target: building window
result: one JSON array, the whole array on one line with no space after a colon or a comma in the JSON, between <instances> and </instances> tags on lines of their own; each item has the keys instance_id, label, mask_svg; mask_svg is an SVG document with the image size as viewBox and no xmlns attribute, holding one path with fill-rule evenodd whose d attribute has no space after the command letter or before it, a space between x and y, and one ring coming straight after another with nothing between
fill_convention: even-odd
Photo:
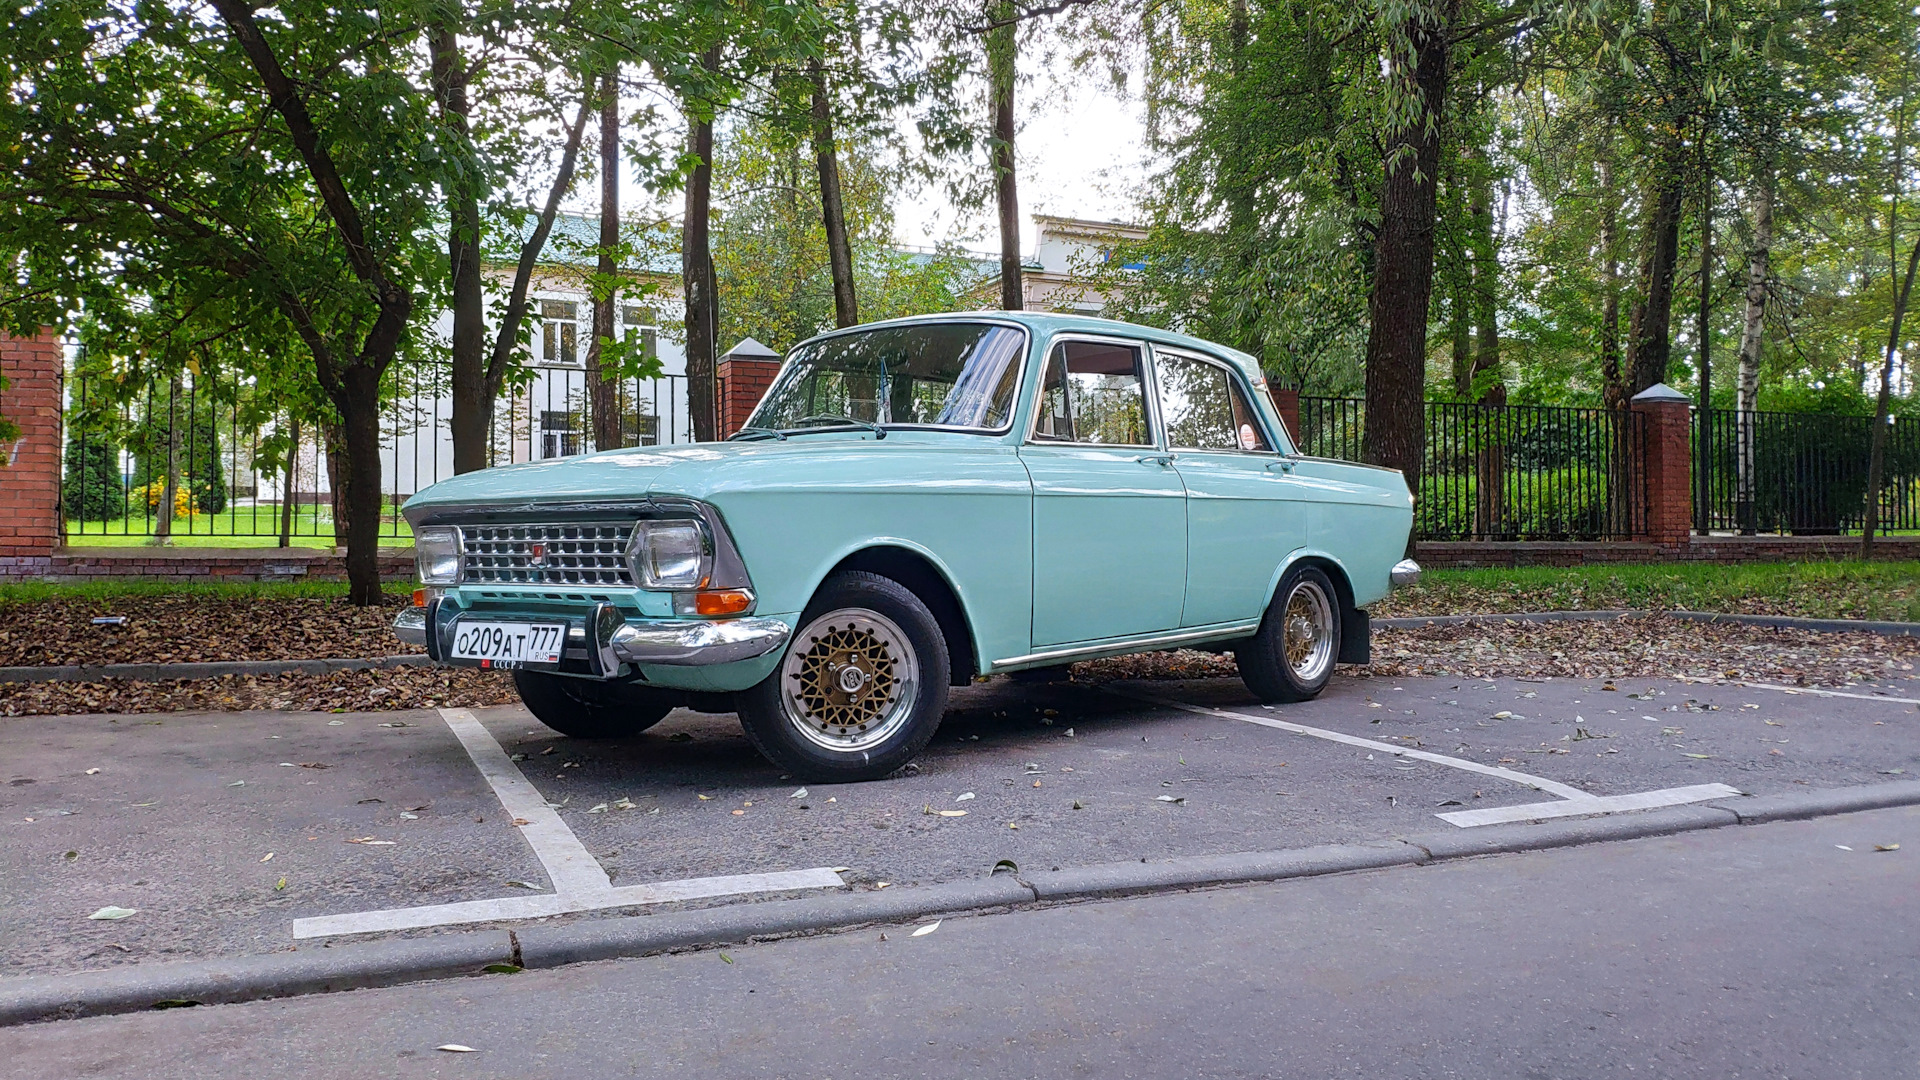
<instances>
[{"instance_id":1,"label":"building window","mask_svg":"<svg viewBox=\"0 0 1920 1080\"><path fill-rule=\"evenodd\" d=\"M578 306L577 302L547 300L540 303L542 322L542 349L540 359L549 364L578 365L577 336Z\"/></svg>"},{"instance_id":2,"label":"building window","mask_svg":"<svg viewBox=\"0 0 1920 1080\"><path fill-rule=\"evenodd\" d=\"M646 413L640 413L622 417L627 446L652 446L659 445L659 417Z\"/></svg>"},{"instance_id":3,"label":"building window","mask_svg":"<svg viewBox=\"0 0 1920 1080\"><path fill-rule=\"evenodd\" d=\"M541 458L572 456L582 452L581 435L577 429L577 414L562 410L542 410L541 415Z\"/></svg>"}]
</instances>

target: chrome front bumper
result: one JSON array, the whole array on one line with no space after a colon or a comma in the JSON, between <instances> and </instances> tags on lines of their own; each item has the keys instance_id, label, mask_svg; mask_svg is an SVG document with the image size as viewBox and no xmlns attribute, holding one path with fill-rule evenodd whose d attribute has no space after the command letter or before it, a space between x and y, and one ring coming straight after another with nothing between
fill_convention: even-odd
<instances>
[{"instance_id":1,"label":"chrome front bumper","mask_svg":"<svg viewBox=\"0 0 1920 1080\"><path fill-rule=\"evenodd\" d=\"M1390 574L1390 581L1393 588L1407 587L1418 583L1422 573L1422 569L1418 563L1411 559L1403 559L1392 567Z\"/></svg>"},{"instance_id":2,"label":"chrome front bumper","mask_svg":"<svg viewBox=\"0 0 1920 1080\"><path fill-rule=\"evenodd\" d=\"M570 619L565 656L586 660L594 670L605 665L594 663L596 652L604 652L604 659L641 665L700 666L724 664L757 658L784 645L791 633L789 626L774 618L747 617L710 621L666 620L619 620L596 649L589 641L591 617ZM436 606L406 608L395 620L393 630L402 642L424 647L439 660L446 651L429 646L429 617L441 609ZM438 638L445 643L462 620L491 621L485 617L452 610L449 617L439 618ZM521 616L514 621L542 618Z\"/></svg>"}]
</instances>

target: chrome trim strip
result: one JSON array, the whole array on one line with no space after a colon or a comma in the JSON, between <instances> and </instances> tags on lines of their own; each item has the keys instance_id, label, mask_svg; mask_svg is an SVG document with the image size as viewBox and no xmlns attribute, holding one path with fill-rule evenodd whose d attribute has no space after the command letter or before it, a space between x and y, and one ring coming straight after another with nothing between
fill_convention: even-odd
<instances>
[{"instance_id":1,"label":"chrome trim strip","mask_svg":"<svg viewBox=\"0 0 1920 1080\"><path fill-rule=\"evenodd\" d=\"M1212 640L1226 640L1250 635L1259 629L1260 620L1216 625L1204 628L1149 636L1102 644L1080 645L995 660L990 663L990 672L1017 667L1032 666L1166 648Z\"/></svg>"},{"instance_id":2,"label":"chrome trim strip","mask_svg":"<svg viewBox=\"0 0 1920 1080\"><path fill-rule=\"evenodd\" d=\"M424 647L426 643L426 609L422 607L409 607L402 610L393 623L393 631L398 639L404 643Z\"/></svg>"},{"instance_id":3,"label":"chrome trim strip","mask_svg":"<svg viewBox=\"0 0 1920 1080\"><path fill-rule=\"evenodd\" d=\"M645 665L698 666L729 663L756 658L784 645L792 630L777 618L751 617L707 622L627 622L613 633L609 643L614 654L624 661Z\"/></svg>"}]
</instances>

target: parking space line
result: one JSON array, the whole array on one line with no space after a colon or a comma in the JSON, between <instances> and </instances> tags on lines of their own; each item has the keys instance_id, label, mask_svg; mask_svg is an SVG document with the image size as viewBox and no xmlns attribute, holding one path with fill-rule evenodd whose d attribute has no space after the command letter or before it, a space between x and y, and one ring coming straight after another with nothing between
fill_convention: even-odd
<instances>
[{"instance_id":1,"label":"parking space line","mask_svg":"<svg viewBox=\"0 0 1920 1080\"><path fill-rule=\"evenodd\" d=\"M1844 698L1860 700L1912 704L1920 704L1920 699L1882 695L1871 695L1819 689L1747 682L1737 682L1732 685L1748 688L1777 691L1792 695L1803 695Z\"/></svg>"},{"instance_id":2,"label":"parking space line","mask_svg":"<svg viewBox=\"0 0 1920 1080\"><path fill-rule=\"evenodd\" d=\"M523 823L520 832L545 869L557 893L593 893L611 888L609 877L539 791L524 776L493 737L469 710L443 708L439 712L512 818Z\"/></svg>"},{"instance_id":3,"label":"parking space line","mask_svg":"<svg viewBox=\"0 0 1920 1080\"><path fill-rule=\"evenodd\" d=\"M1415 759L1502 779L1526 787L1553 794L1570 801L1593 801L1598 797L1574 787L1514 770L1408 748L1290 722L1271 717L1193 705L1138 691L1108 689L1109 693L1126 696L1198 714L1236 720L1405 758Z\"/></svg>"},{"instance_id":4,"label":"parking space line","mask_svg":"<svg viewBox=\"0 0 1920 1080\"><path fill-rule=\"evenodd\" d=\"M1188 704L1137 690L1102 687L1106 692L1202 715L1237 720L1289 732L1499 778L1560 797L1561 801L1435 814L1456 827L1468 828L1491 824L1604 814L1685 804L1745 794L1738 789L1717 783L1612 796L1597 796L1573 787L1513 770L1419 750L1407 748L1260 715Z\"/></svg>"},{"instance_id":5,"label":"parking space line","mask_svg":"<svg viewBox=\"0 0 1920 1080\"><path fill-rule=\"evenodd\" d=\"M396 931L466 923L538 918L571 913L756 893L843 887L839 870L824 867L793 871L703 877L617 887L569 827L470 710L440 708L439 712L494 792L547 873L555 892L295 919L291 933L296 940L343 935Z\"/></svg>"},{"instance_id":6,"label":"parking space line","mask_svg":"<svg viewBox=\"0 0 1920 1080\"><path fill-rule=\"evenodd\" d=\"M1674 806L1744 794L1739 789L1720 783L1705 784L1613 796L1596 797L1583 800L1487 808L1438 814L1439 818L1459 827L1467 828L1488 825Z\"/></svg>"},{"instance_id":7,"label":"parking space line","mask_svg":"<svg viewBox=\"0 0 1920 1080\"><path fill-rule=\"evenodd\" d=\"M753 893L840 887L845 883L831 867L797 871L699 878L610 888L587 894L554 893L297 919L292 930L295 939L405 930L453 924L537 918L570 913Z\"/></svg>"}]
</instances>

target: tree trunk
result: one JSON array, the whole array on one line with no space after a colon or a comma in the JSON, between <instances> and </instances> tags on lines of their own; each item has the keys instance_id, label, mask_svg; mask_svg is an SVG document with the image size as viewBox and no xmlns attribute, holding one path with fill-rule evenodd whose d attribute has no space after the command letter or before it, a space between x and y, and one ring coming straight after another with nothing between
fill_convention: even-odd
<instances>
[{"instance_id":1,"label":"tree trunk","mask_svg":"<svg viewBox=\"0 0 1920 1080\"><path fill-rule=\"evenodd\" d=\"M289 415L289 445L286 461L286 472L280 518L279 546L283 548L291 546L296 494L297 463L299 442L299 425L297 417Z\"/></svg>"},{"instance_id":2,"label":"tree trunk","mask_svg":"<svg viewBox=\"0 0 1920 1080\"><path fill-rule=\"evenodd\" d=\"M365 363L356 363L341 372L341 389L334 402L343 414L342 426L346 447L346 563L349 586L349 602L359 606L378 605L382 594L377 552L382 513L379 407L379 370Z\"/></svg>"},{"instance_id":3,"label":"tree trunk","mask_svg":"<svg viewBox=\"0 0 1920 1080\"><path fill-rule=\"evenodd\" d=\"M337 421L324 424L324 450L329 479L329 501L332 514L334 546L341 549L347 548L350 537L348 525L352 512L348 491L348 478L351 471L345 426Z\"/></svg>"},{"instance_id":4,"label":"tree trunk","mask_svg":"<svg viewBox=\"0 0 1920 1080\"><path fill-rule=\"evenodd\" d=\"M177 399L179 395L179 379L176 374L170 380L168 391L167 422L167 438L165 468L158 508L158 518L151 542L156 545L170 544L178 490L178 422Z\"/></svg>"},{"instance_id":5,"label":"tree trunk","mask_svg":"<svg viewBox=\"0 0 1920 1080\"><path fill-rule=\"evenodd\" d=\"M1706 155L1703 142L1701 179L1703 184L1700 220L1700 258L1696 330L1698 357L1698 432L1695 468L1695 511L1696 529L1705 534L1711 525L1711 479L1715 470L1714 431L1712 420L1711 315L1714 179L1705 159Z\"/></svg>"},{"instance_id":6,"label":"tree trunk","mask_svg":"<svg viewBox=\"0 0 1920 1080\"><path fill-rule=\"evenodd\" d=\"M1443 7L1440 25L1412 24L1407 31L1414 61L1413 86L1422 105L1419 117L1396 132L1390 142L1380 200L1381 222L1375 245L1375 271L1370 301L1371 324L1366 355L1366 416L1364 450L1367 461L1401 470L1411 491L1419 493L1424 446L1424 386L1427 328L1432 280L1440 123L1446 94L1453 5Z\"/></svg>"},{"instance_id":7,"label":"tree trunk","mask_svg":"<svg viewBox=\"0 0 1920 1080\"><path fill-rule=\"evenodd\" d=\"M1630 318L1626 377L1628 398L1667 379L1671 348L1670 335L1674 279L1677 267L1684 190L1681 170L1657 163L1653 190L1649 195L1638 290ZM1677 154L1665 155L1669 163Z\"/></svg>"},{"instance_id":8,"label":"tree trunk","mask_svg":"<svg viewBox=\"0 0 1920 1080\"><path fill-rule=\"evenodd\" d=\"M1891 385L1902 329L1916 273L1920 268L1920 240L1916 240L1908 259L1904 278L1900 283L1895 300L1888 344L1883 361L1871 441L1862 533L1859 554L1862 559L1871 557L1874 538L1879 526L1880 494L1884 479L1886 447L1889 431Z\"/></svg>"},{"instance_id":9,"label":"tree trunk","mask_svg":"<svg viewBox=\"0 0 1920 1080\"><path fill-rule=\"evenodd\" d=\"M1007 0L997 0L992 9L996 20L1006 21L990 31L986 42L992 115L991 159L995 181L1001 246L1001 306L1005 311L1024 309L1020 236L1020 220L1015 167L1015 126L1014 99L1017 71L1017 47L1013 5Z\"/></svg>"},{"instance_id":10,"label":"tree trunk","mask_svg":"<svg viewBox=\"0 0 1920 1080\"><path fill-rule=\"evenodd\" d=\"M832 120L831 97L824 65L816 58L810 63L809 72L812 88L812 137L821 194L821 206L835 300L836 326L842 328L857 325L859 321L857 300Z\"/></svg>"},{"instance_id":11,"label":"tree trunk","mask_svg":"<svg viewBox=\"0 0 1920 1080\"><path fill-rule=\"evenodd\" d=\"M614 253L619 241L619 163L620 141L619 84L617 67L602 77L600 112L600 162L601 196L598 251L592 310L592 335L586 355L586 379L590 401L591 425L595 450L613 449L622 445L622 427L617 396L617 371L603 367L603 353L616 337L617 269Z\"/></svg>"},{"instance_id":12,"label":"tree trunk","mask_svg":"<svg viewBox=\"0 0 1920 1080\"><path fill-rule=\"evenodd\" d=\"M1492 177L1483 170L1475 179L1474 199L1472 209L1472 300L1477 342L1469 385L1481 383L1485 372L1494 372L1494 378L1478 396L1482 404L1501 405L1506 401L1506 386L1499 378L1500 344L1497 321L1500 268L1498 245L1495 235Z\"/></svg>"},{"instance_id":13,"label":"tree trunk","mask_svg":"<svg viewBox=\"0 0 1920 1080\"><path fill-rule=\"evenodd\" d=\"M685 303L686 372L690 418L695 441L714 441L718 436L716 313L709 227L713 148L713 119L691 115L689 150L697 161L686 183L683 223L683 284ZM704 61L710 69L718 65L718 49L707 53Z\"/></svg>"},{"instance_id":14,"label":"tree trunk","mask_svg":"<svg viewBox=\"0 0 1920 1080\"><path fill-rule=\"evenodd\" d=\"M458 474L487 466L486 430L491 418L491 392L486 384L486 316L481 263L479 197L472 172L460 170L446 191L450 219L447 242L450 265L452 330L450 342L453 469ZM458 139L464 140L469 132L470 105L467 68L459 51L454 27L442 25L431 34L430 45L436 101L443 118Z\"/></svg>"},{"instance_id":15,"label":"tree trunk","mask_svg":"<svg viewBox=\"0 0 1920 1080\"><path fill-rule=\"evenodd\" d=\"M1603 402L1606 410L1625 411L1631 395L1627 390L1627 382L1622 370L1619 316L1619 274L1618 241L1620 200L1615 185L1609 146L1599 161L1602 209L1599 239L1602 257L1603 292L1600 334L1600 355L1603 383Z\"/></svg>"},{"instance_id":16,"label":"tree trunk","mask_svg":"<svg viewBox=\"0 0 1920 1080\"><path fill-rule=\"evenodd\" d=\"M1770 277L1770 253L1773 220L1774 180L1771 169L1765 169L1757 179L1754 210L1754 247L1750 250L1743 330L1740 349L1736 393L1737 450L1736 455L1737 482L1736 514L1742 533L1751 535L1758 530L1754 507L1756 450L1753 413L1756 409L1765 307Z\"/></svg>"}]
</instances>

